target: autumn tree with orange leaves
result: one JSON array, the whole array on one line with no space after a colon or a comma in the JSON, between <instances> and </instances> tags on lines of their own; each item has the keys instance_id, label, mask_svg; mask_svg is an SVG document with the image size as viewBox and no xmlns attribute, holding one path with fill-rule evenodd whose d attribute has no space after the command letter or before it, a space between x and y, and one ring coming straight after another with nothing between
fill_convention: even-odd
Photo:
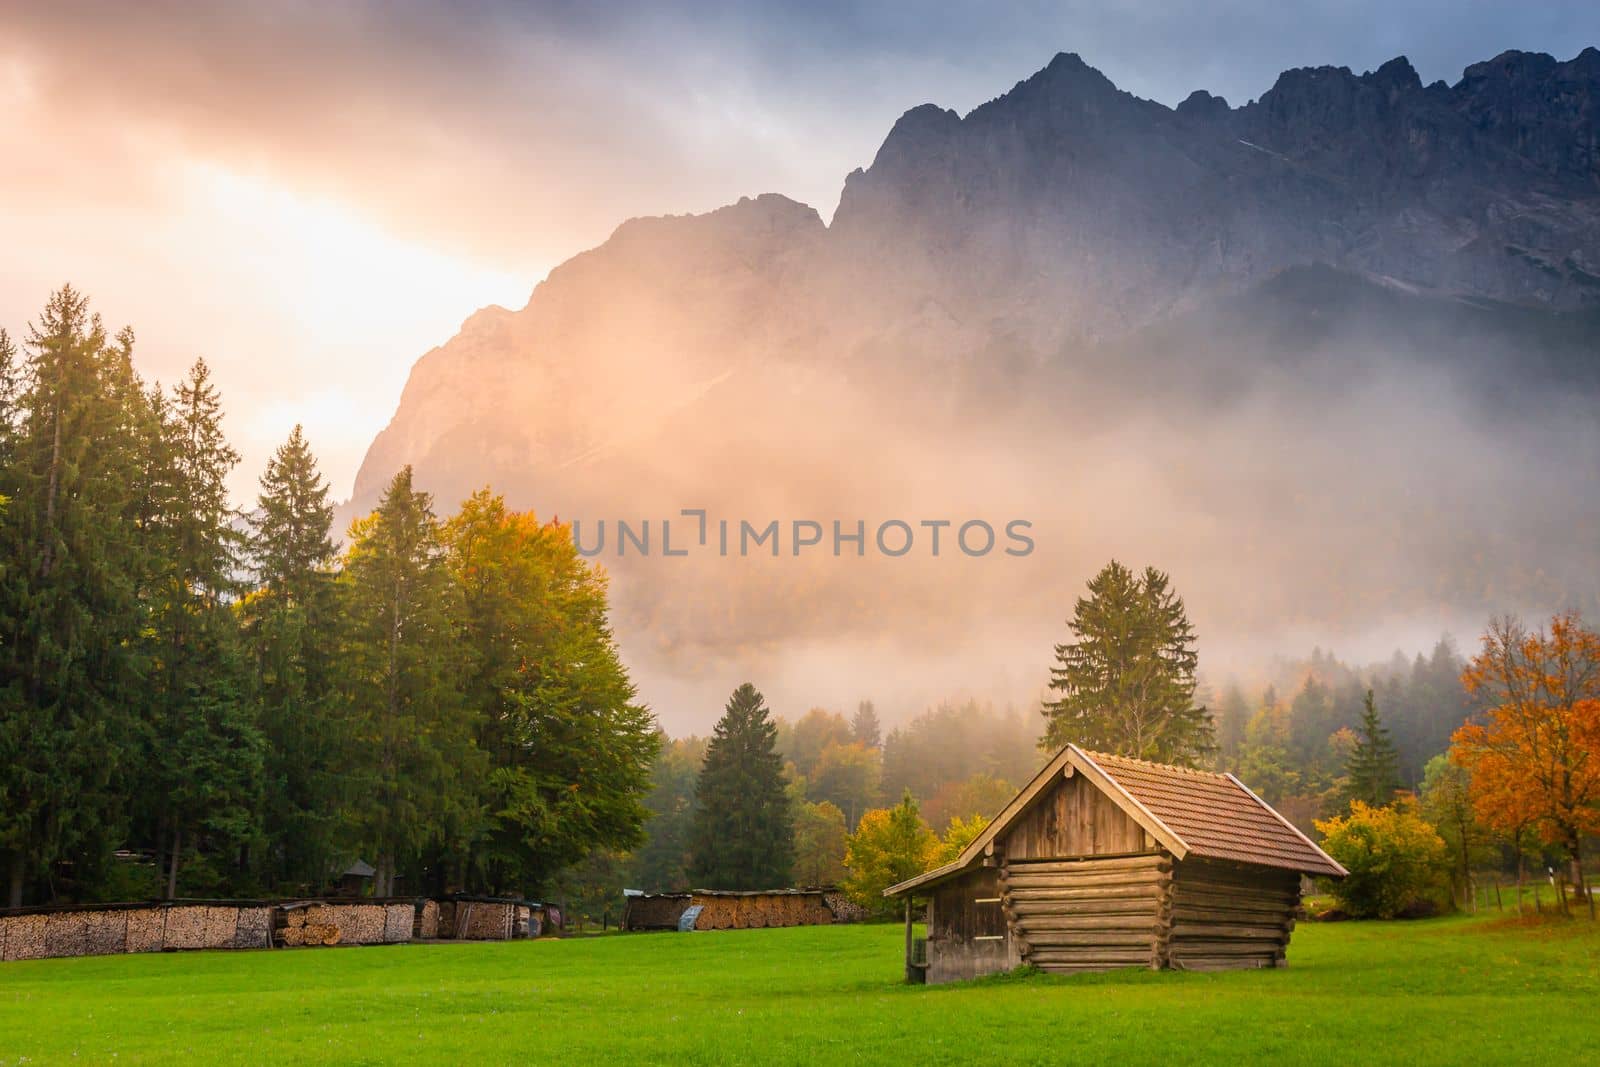
<instances>
[{"instance_id":1,"label":"autumn tree with orange leaves","mask_svg":"<svg viewBox=\"0 0 1600 1067\"><path fill-rule=\"evenodd\" d=\"M1576 613L1554 616L1547 631L1529 631L1513 617L1494 620L1484 636L1481 649L1462 674L1464 688L1487 708L1486 713L1455 731L1450 758L1470 771L1476 811L1483 822L1508 835L1532 824L1547 842L1565 847L1571 860L1573 884L1586 896L1581 866L1582 837L1600 831L1600 634L1585 628Z\"/></svg>"}]
</instances>

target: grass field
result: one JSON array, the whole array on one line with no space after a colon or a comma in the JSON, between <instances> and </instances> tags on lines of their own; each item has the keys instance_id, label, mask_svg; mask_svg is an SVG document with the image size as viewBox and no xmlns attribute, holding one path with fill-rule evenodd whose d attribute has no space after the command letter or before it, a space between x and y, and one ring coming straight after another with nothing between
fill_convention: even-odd
<instances>
[{"instance_id":1,"label":"grass field","mask_svg":"<svg viewBox=\"0 0 1600 1067\"><path fill-rule=\"evenodd\" d=\"M1069 977L1010 976L939 988L900 985L902 930L897 926L831 927L691 934L655 934L560 941L180 954L31 961L0 965L0 1064L78 1062L297 1063L427 1062L720 1063L1190 1063L1433 1063L1592 1062L1600 1052L1600 923L1517 925L1481 918L1405 923L1304 924L1294 933L1289 969L1212 975L1137 972Z\"/></svg>"}]
</instances>

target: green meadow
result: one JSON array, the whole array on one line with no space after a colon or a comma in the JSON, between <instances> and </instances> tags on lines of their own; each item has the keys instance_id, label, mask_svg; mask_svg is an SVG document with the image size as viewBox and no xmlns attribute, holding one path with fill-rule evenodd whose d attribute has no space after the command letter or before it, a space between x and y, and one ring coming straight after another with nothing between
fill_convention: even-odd
<instances>
[{"instance_id":1,"label":"green meadow","mask_svg":"<svg viewBox=\"0 0 1600 1067\"><path fill-rule=\"evenodd\" d=\"M935 988L901 984L902 928L895 926L847 926L682 934L643 934L526 942L172 954L31 961L0 965L0 1064L88 1062L275 1063L947 1063L1439 1063L1592 1062L1600 1057L1600 923L1456 918L1403 923L1304 924L1296 930L1285 970L1208 974L1131 972L1067 977L1021 974Z\"/></svg>"}]
</instances>

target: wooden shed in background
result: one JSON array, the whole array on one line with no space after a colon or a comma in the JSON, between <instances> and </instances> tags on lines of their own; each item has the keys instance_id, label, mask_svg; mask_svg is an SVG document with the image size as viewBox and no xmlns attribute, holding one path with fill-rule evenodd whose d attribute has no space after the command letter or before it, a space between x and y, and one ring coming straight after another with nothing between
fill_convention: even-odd
<instances>
[{"instance_id":1,"label":"wooden shed in background","mask_svg":"<svg viewBox=\"0 0 1600 1067\"><path fill-rule=\"evenodd\" d=\"M889 888L884 895L906 901L908 979L937 983L1008 970L1028 963L1058 974L1132 966L1207 970L1282 966L1299 903L1301 876L1344 877L1345 870L1235 777L1087 752L1071 744L1056 755L954 862ZM912 939L914 904L927 901L927 938Z\"/></svg>"}]
</instances>

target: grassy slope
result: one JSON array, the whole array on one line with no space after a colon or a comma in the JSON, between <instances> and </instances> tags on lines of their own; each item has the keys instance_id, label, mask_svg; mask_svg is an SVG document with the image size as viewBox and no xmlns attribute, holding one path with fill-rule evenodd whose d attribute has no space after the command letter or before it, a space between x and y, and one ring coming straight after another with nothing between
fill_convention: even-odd
<instances>
[{"instance_id":1,"label":"grassy slope","mask_svg":"<svg viewBox=\"0 0 1600 1067\"><path fill-rule=\"evenodd\" d=\"M898 985L902 933L899 927L838 927L491 944L161 955L36 961L0 965L0 1063L79 1061L329 1062L493 1062L726 1063L947 1062L959 1057L1011 1063L1056 1061L1281 1063L1591 1061L1600 1054L1600 924L1512 930L1481 921L1441 920L1421 923L1304 925L1295 933L1288 970L1210 975L1138 972L1076 977L1008 977L943 988Z\"/></svg>"}]
</instances>

